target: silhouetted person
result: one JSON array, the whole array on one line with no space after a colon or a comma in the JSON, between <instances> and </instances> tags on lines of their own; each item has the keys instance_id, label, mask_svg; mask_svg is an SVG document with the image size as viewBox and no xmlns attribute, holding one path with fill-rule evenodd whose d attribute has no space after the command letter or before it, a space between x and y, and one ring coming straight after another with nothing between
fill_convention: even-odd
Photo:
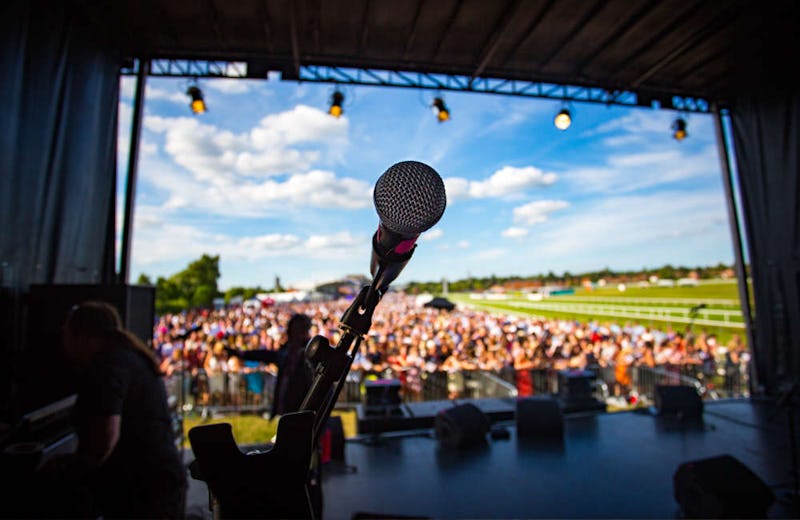
<instances>
[{"instance_id":1,"label":"silhouetted person","mask_svg":"<svg viewBox=\"0 0 800 520\"><path fill-rule=\"evenodd\" d=\"M241 351L237 349L228 349L229 355L241 357L242 359L277 364L278 370L271 413L272 417L298 411L307 392L311 385L313 375L305 357L305 348L310 338L311 319L304 314L294 314L290 319L287 326L287 341L277 350L261 350Z\"/></svg>"},{"instance_id":2,"label":"silhouetted person","mask_svg":"<svg viewBox=\"0 0 800 520\"><path fill-rule=\"evenodd\" d=\"M155 356L139 339L122 327L120 318L115 308L104 302L87 302L72 309L63 328L64 345L68 355L76 361L81 371L80 387L74 411L75 426L78 437L78 453L54 462L50 468L69 480L85 482L91 491L97 513L106 518L178 518L182 516L185 496L185 471L175 446L165 388Z\"/></svg>"}]
</instances>

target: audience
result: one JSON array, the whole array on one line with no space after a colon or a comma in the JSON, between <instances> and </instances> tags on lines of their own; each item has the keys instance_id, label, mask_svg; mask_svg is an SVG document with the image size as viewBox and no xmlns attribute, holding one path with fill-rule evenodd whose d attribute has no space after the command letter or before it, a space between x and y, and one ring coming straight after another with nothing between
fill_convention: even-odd
<instances>
[{"instance_id":1,"label":"audience","mask_svg":"<svg viewBox=\"0 0 800 520\"><path fill-rule=\"evenodd\" d=\"M391 291L382 300L375 311L371 328L352 366L352 371L382 374L388 370L401 375L409 392L418 391L420 374L440 371L450 373L475 370L503 372L538 369L610 369L616 394L625 395L631 388L630 366L692 367L708 378L723 371L731 376L750 360L746 347L737 335L724 347L713 335L691 331L658 330L634 323L620 325L596 321L580 322L572 320L499 314L460 306L451 311L422 307L414 297ZM199 404L218 404L224 385L218 379L225 373L236 373L235 381L245 387L254 381L237 375L276 370L272 365L255 366L229 360L225 349L274 351L287 341L287 324L292 314L305 314L311 321L311 335L325 335L334 346L339 340L338 320L351 302L343 299L337 301L273 304L259 308L232 306L219 310L201 310L160 316L154 332L154 346L167 367L177 363L191 371ZM185 360L173 352L185 349Z\"/></svg>"}]
</instances>

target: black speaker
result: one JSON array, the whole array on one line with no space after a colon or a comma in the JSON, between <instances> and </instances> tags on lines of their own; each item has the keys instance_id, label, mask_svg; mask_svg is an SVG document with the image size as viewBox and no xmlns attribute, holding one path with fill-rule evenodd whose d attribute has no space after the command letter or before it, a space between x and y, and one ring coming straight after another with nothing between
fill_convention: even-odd
<instances>
[{"instance_id":1,"label":"black speaker","mask_svg":"<svg viewBox=\"0 0 800 520\"><path fill-rule=\"evenodd\" d=\"M395 413L399 410L400 405L402 401L400 396L401 384L399 380L395 379L380 379L365 382L365 405L364 410L367 415L385 415Z\"/></svg>"},{"instance_id":2,"label":"black speaker","mask_svg":"<svg viewBox=\"0 0 800 520\"><path fill-rule=\"evenodd\" d=\"M443 446L459 448L463 448L482 445L486 443L486 436L490 428L490 423L488 418L479 408L472 404L467 403L437 412L434 420L435 434Z\"/></svg>"},{"instance_id":3,"label":"black speaker","mask_svg":"<svg viewBox=\"0 0 800 520\"><path fill-rule=\"evenodd\" d=\"M564 431L563 415L558 401L551 397L540 396L518 398L516 404L516 418L518 438L533 438L545 440L562 440Z\"/></svg>"},{"instance_id":4,"label":"black speaker","mask_svg":"<svg viewBox=\"0 0 800 520\"><path fill-rule=\"evenodd\" d=\"M124 326L147 344L151 344L155 315L155 288L150 286L108 285L32 285L27 296L27 303L24 347L15 361L14 372L15 411L23 413L53 402L77 391L76 374L71 362L67 359L62 347L62 326L69 312L73 306L89 300L102 301L112 304L118 311Z\"/></svg>"},{"instance_id":5,"label":"black speaker","mask_svg":"<svg viewBox=\"0 0 800 520\"><path fill-rule=\"evenodd\" d=\"M692 419L698 419L702 417L704 407L703 402L696 389L691 386L667 385L656 385L655 389L654 402L657 415L662 416L671 416Z\"/></svg>"},{"instance_id":6,"label":"black speaker","mask_svg":"<svg viewBox=\"0 0 800 520\"><path fill-rule=\"evenodd\" d=\"M726 455L689 462L680 465L674 475L674 496L686 518L765 518L775 498L769 487L745 465L732 456Z\"/></svg>"}]
</instances>

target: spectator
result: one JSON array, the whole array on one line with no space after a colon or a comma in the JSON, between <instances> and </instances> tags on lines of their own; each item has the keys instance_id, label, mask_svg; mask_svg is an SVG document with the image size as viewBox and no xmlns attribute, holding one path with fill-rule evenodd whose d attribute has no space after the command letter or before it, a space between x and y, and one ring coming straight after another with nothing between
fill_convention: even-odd
<instances>
[{"instance_id":1,"label":"spectator","mask_svg":"<svg viewBox=\"0 0 800 520\"><path fill-rule=\"evenodd\" d=\"M304 314L294 314L287 324L287 340L277 351L263 350L242 351L237 349L229 349L229 354L248 360L276 364L278 369L273 406L271 413L272 417L299 410L303 400L311 384L312 374L305 357L305 348L310 338L311 319Z\"/></svg>"}]
</instances>

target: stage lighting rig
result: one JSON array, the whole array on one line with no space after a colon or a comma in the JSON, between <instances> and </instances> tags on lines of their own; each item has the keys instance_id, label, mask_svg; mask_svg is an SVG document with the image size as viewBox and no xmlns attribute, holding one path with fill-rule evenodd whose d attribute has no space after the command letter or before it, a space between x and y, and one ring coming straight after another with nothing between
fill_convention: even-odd
<instances>
[{"instance_id":1,"label":"stage lighting rig","mask_svg":"<svg viewBox=\"0 0 800 520\"><path fill-rule=\"evenodd\" d=\"M200 114L204 113L207 109L204 99L202 91L197 85L192 85L187 89L186 94L191 98L190 105L191 110L195 114Z\"/></svg>"},{"instance_id":2,"label":"stage lighting rig","mask_svg":"<svg viewBox=\"0 0 800 520\"><path fill-rule=\"evenodd\" d=\"M331 95L330 102L330 107L328 111L331 116L338 118L343 114L343 107L344 97L343 93L337 90Z\"/></svg>"},{"instance_id":3,"label":"stage lighting rig","mask_svg":"<svg viewBox=\"0 0 800 520\"><path fill-rule=\"evenodd\" d=\"M432 104L433 111L437 118L440 123L450 120L450 112L446 105L441 97L435 97Z\"/></svg>"},{"instance_id":4,"label":"stage lighting rig","mask_svg":"<svg viewBox=\"0 0 800 520\"><path fill-rule=\"evenodd\" d=\"M688 137L687 127L687 123L684 119L679 117L672 123L673 136L677 141L681 141Z\"/></svg>"},{"instance_id":5,"label":"stage lighting rig","mask_svg":"<svg viewBox=\"0 0 800 520\"><path fill-rule=\"evenodd\" d=\"M572 120L570 112L568 108L564 108L554 117L554 123L555 127L562 131L568 129L571 125Z\"/></svg>"}]
</instances>

